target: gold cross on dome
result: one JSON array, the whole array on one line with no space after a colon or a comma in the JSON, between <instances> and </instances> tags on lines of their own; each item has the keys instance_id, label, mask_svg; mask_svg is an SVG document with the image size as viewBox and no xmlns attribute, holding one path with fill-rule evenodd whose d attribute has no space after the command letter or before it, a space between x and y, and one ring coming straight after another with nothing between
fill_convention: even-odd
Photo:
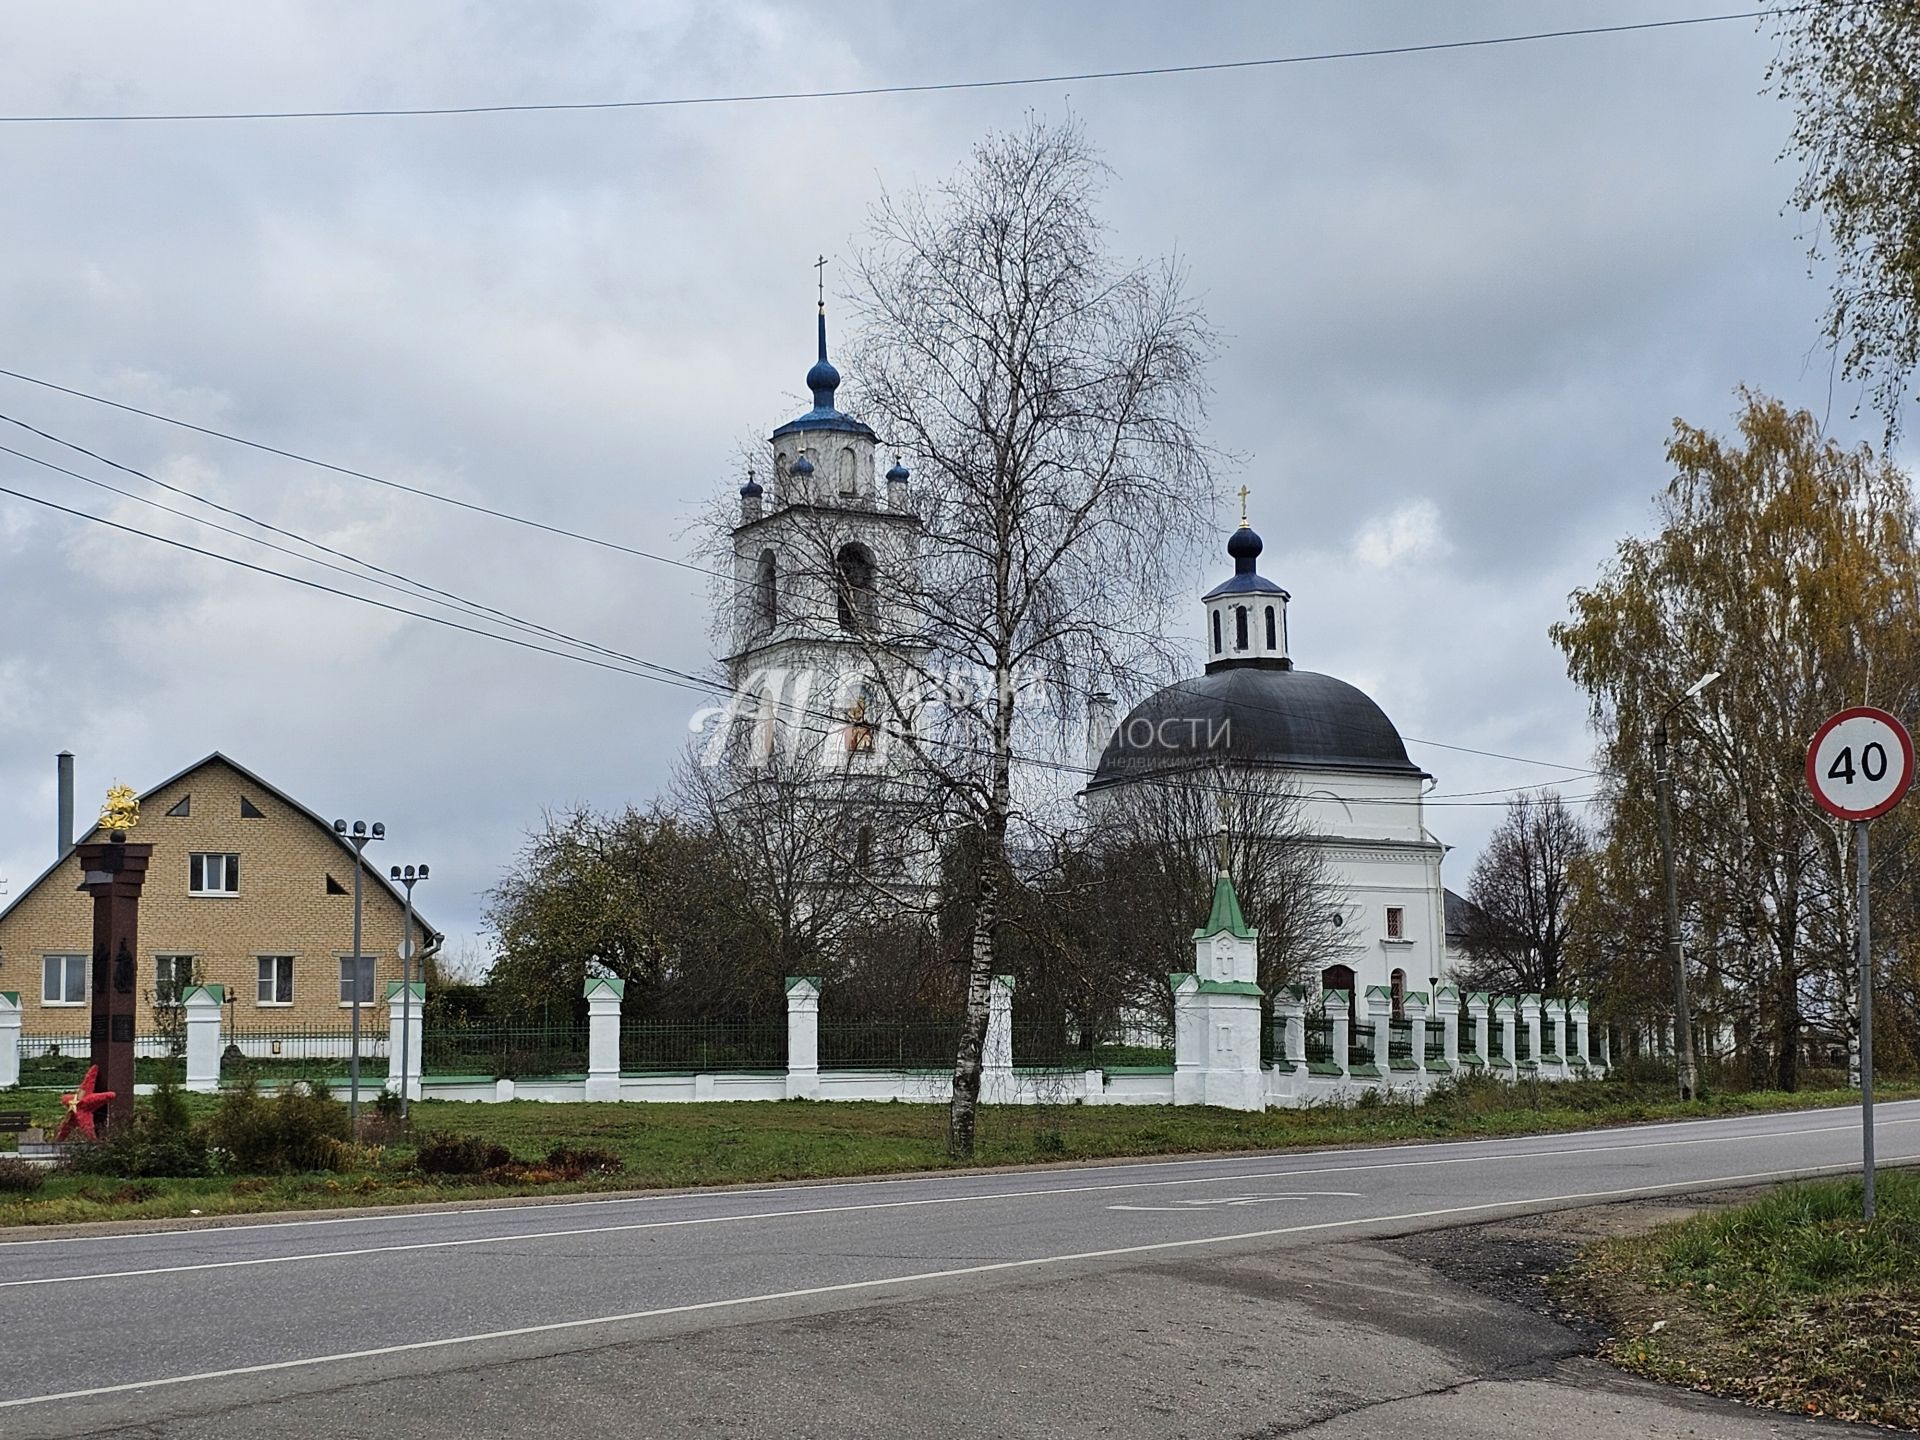
<instances>
[{"instance_id":1,"label":"gold cross on dome","mask_svg":"<svg viewBox=\"0 0 1920 1440\"><path fill-rule=\"evenodd\" d=\"M1250 490L1244 483L1238 492L1242 505L1241 527L1246 529L1249 525L1247 501L1250 494Z\"/></svg>"}]
</instances>

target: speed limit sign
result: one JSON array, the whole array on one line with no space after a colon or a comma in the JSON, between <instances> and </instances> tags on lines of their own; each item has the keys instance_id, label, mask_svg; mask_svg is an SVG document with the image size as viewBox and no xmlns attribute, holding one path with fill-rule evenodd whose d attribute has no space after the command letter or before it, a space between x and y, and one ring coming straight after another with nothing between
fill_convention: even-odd
<instances>
[{"instance_id":1,"label":"speed limit sign","mask_svg":"<svg viewBox=\"0 0 1920 1440\"><path fill-rule=\"evenodd\" d=\"M1853 822L1856 899L1856 937L1858 980L1858 1046L1862 1117L1863 1213L1870 1222L1876 1211L1873 1112L1873 1061L1872 1038L1873 959L1871 934L1869 822L1896 807L1911 782L1914 765L1913 745L1907 730L1895 717L1882 710L1864 706L1844 710L1827 719L1816 732L1806 755L1807 780L1818 804L1837 819Z\"/></svg>"},{"instance_id":2,"label":"speed limit sign","mask_svg":"<svg viewBox=\"0 0 1920 1440\"><path fill-rule=\"evenodd\" d=\"M1913 742L1905 728L1891 713L1865 706L1843 710L1824 722L1814 736L1807 755L1807 780L1817 802L1836 819L1867 822L1895 808L1909 787L1914 769Z\"/></svg>"}]
</instances>

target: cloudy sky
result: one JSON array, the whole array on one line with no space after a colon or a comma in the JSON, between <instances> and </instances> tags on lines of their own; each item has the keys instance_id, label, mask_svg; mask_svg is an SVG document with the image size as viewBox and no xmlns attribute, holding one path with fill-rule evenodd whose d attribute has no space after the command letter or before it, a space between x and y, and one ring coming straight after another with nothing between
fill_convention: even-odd
<instances>
[{"instance_id":1,"label":"cloudy sky","mask_svg":"<svg viewBox=\"0 0 1920 1440\"><path fill-rule=\"evenodd\" d=\"M802 407L816 252L848 256L879 190L937 181L984 131L1072 107L1115 170L1105 209L1119 252L1181 255L1226 343L1214 370L1213 439L1241 457L1270 574L1290 587L1296 659L1370 689L1447 795L1553 781L1555 769L1439 749L1432 741L1579 767L1592 753L1583 709L1544 633L1625 532L1645 525L1672 418L1724 427L1743 381L1811 408L1847 438L1861 433L1816 341L1822 296L1785 200L1785 106L1759 93L1771 42L1741 21L1683 29L1173 77L780 103L438 118L0 126L9 202L0 234L0 366L419 487L699 563L697 511L736 478L740 447ZM83 812L116 780L142 788L220 748L319 810L388 824L383 863L430 862L422 906L460 951L482 952L482 898L544 807L645 800L659 788L698 697L371 609L0 495L0 872L17 891L53 857L55 751L77 751ZM1248 59L1658 19L1729 8L1671 0L1261 0L1180 7L1159 3L589 3L585 2L123 3L8 8L0 20L0 110L13 115L446 106L848 88ZM0 413L443 590L689 671L711 663L700 574L555 537L1 378ZM2 453L0 485L325 581L341 579ZM1498 809L1454 801L1431 811L1459 888ZM154 488L3 423L0 442L176 505ZM1196 595L1225 563L1196 556Z\"/></svg>"}]
</instances>

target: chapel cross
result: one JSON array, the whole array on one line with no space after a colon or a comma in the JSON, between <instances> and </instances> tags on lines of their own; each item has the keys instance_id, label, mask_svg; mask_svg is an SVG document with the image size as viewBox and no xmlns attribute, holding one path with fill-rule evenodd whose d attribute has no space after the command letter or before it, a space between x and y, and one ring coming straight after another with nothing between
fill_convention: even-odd
<instances>
[{"instance_id":1,"label":"chapel cross","mask_svg":"<svg viewBox=\"0 0 1920 1440\"><path fill-rule=\"evenodd\" d=\"M1247 503L1250 493L1250 488L1243 484L1238 493L1242 503L1241 527L1246 528L1249 524Z\"/></svg>"},{"instance_id":2,"label":"chapel cross","mask_svg":"<svg viewBox=\"0 0 1920 1440\"><path fill-rule=\"evenodd\" d=\"M822 253L815 263L814 267L817 272L818 294L818 303L821 311L824 312L824 267L828 263L827 258Z\"/></svg>"}]
</instances>

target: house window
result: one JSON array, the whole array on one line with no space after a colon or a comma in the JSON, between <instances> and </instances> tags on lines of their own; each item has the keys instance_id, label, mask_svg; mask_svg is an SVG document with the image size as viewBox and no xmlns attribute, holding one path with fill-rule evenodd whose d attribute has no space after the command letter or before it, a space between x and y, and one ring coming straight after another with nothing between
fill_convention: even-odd
<instances>
[{"instance_id":1,"label":"house window","mask_svg":"<svg viewBox=\"0 0 1920 1440\"><path fill-rule=\"evenodd\" d=\"M172 818L186 818L190 816L191 810L191 793L182 796L180 800L166 810L165 815Z\"/></svg>"},{"instance_id":2,"label":"house window","mask_svg":"<svg viewBox=\"0 0 1920 1440\"><path fill-rule=\"evenodd\" d=\"M265 818L265 813L246 796L242 796L240 800L240 818Z\"/></svg>"},{"instance_id":3,"label":"house window","mask_svg":"<svg viewBox=\"0 0 1920 1440\"><path fill-rule=\"evenodd\" d=\"M1386 908L1386 934L1388 939L1399 940L1406 938L1404 931L1404 908L1395 906Z\"/></svg>"},{"instance_id":4,"label":"house window","mask_svg":"<svg viewBox=\"0 0 1920 1440\"><path fill-rule=\"evenodd\" d=\"M190 856L190 893L197 895L234 894L238 892L239 858L238 854L195 853Z\"/></svg>"},{"instance_id":5,"label":"house window","mask_svg":"<svg viewBox=\"0 0 1920 1440\"><path fill-rule=\"evenodd\" d=\"M42 1004L49 1006L82 1005L87 1000L87 957L82 954L48 954L43 957L43 979Z\"/></svg>"},{"instance_id":6,"label":"house window","mask_svg":"<svg viewBox=\"0 0 1920 1440\"><path fill-rule=\"evenodd\" d=\"M1267 604L1265 611L1266 646L1268 650L1273 651L1278 649L1276 615L1275 607Z\"/></svg>"},{"instance_id":7,"label":"house window","mask_svg":"<svg viewBox=\"0 0 1920 1440\"><path fill-rule=\"evenodd\" d=\"M156 976L153 1000L156 1006L175 1006L181 1003L186 990L193 984L194 956L190 954L161 954L155 956Z\"/></svg>"},{"instance_id":8,"label":"house window","mask_svg":"<svg viewBox=\"0 0 1920 1440\"><path fill-rule=\"evenodd\" d=\"M374 1000L375 968L375 957L370 955L352 956L340 956L340 1004L351 1005L355 997L355 977L358 977L358 998L364 1005Z\"/></svg>"},{"instance_id":9,"label":"house window","mask_svg":"<svg viewBox=\"0 0 1920 1440\"><path fill-rule=\"evenodd\" d=\"M257 1004L263 1006L291 1005L293 999L293 957L288 955L265 955L257 958Z\"/></svg>"}]
</instances>

